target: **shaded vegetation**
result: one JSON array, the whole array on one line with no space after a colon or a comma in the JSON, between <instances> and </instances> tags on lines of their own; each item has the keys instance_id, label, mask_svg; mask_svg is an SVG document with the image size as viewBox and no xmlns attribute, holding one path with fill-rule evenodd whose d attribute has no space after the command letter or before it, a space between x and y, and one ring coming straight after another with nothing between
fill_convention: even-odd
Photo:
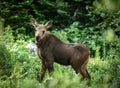
<instances>
[{"instance_id":1,"label":"shaded vegetation","mask_svg":"<svg viewBox=\"0 0 120 88\"><path fill-rule=\"evenodd\" d=\"M0 88L58 88L97 88L120 88L120 59L119 61L120 55L120 13L119 8L120 10L119 0L80 0L51 0L53 1L47 0L37 0L39 1L31 0L22 0L18 1L14 0L1 0L0 3ZM37 81L37 77L40 69L41 63L36 54L30 53L26 46L30 42L34 43L34 28L30 25L29 18L35 18L39 23L44 23L49 20L53 20L54 23L52 28L48 30L57 36L65 42L78 42L84 44L91 49L91 57L88 65L88 69L92 77L90 85L87 85L87 81L80 81L79 78L71 68L72 67L66 67L56 64L54 65L55 71L51 78L47 72L45 80L42 84Z\"/></svg>"}]
</instances>

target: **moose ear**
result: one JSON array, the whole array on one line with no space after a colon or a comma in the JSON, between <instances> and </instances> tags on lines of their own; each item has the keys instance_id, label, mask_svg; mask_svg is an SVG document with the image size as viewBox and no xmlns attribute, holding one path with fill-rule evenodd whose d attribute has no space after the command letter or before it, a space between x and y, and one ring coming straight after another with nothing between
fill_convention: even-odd
<instances>
[{"instance_id":1,"label":"moose ear","mask_svg":"<svg viewBox=\"0 0 120 88\"><path fill-rule=\"evenodd\" d=\"M45 25L46 28L50 28L52 25L53 21L48 21Z\"/></svg>"},{"instance_id":2,"label":"moose ear","mask_svg":"<svg viewBox=\"0 0 120 88\"><path fill-rule=\"evenodd\" d=\"M37 26L37 23L34 18L31 18L30 20L31 24L35 27Z\"/></svg>"}]
</instances>

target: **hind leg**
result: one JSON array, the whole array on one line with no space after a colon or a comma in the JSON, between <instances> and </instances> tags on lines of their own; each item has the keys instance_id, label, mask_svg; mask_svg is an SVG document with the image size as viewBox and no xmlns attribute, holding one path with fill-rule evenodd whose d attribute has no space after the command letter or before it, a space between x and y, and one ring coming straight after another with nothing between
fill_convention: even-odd
<instances>
[{"instance_id":1,"label":"hind leg","mask_svg":"<svg viewBox=\"0 0 120 88\"><path fill-rule=\"evenodd\" d=\"M71 65L77 75L79 73L79 69L78 71L79 67L79 66L73 63Z\"/></svg>"},{"instance_id":2,"label":"hind leg","mask_svg":"<svg viewBox=\"0 0 120 88\"><path fill-rule=\"evenodd\" d=\"M72 67L75 70L76 74L80 73L82 75L82 78L81 79L90 78L90 74L88 73L88 71L87 71L87 63L88 63L88 59L83 62L82 61L77 61L77 60L75 61L74 59L73 60L71 60L72 63L71 64ZM74 60L74 61L73 61ZM74 62L74 63L73 63Z\"/></svg>"},{"instance_id":3,"label":"hind leg","mask_svg":"<svg viewBox=\"0 0 120 88\"><path fill-rule=\"evenodd\" d=\"M91 77L87 69L86 67L86 69L87 76L90 80Z\"/></svg>"},{"instance_id":4,"label":"hind leg","mask_svg":"<svg viewBox=\"0 0 120 88\"><path fill-rule=\"evenodd\" d=\"M87 70L86 66L82 65L79 69L79 71L82 76L81 80L85 79L86 78L90 79L90 75Z\"/></svg>"}]
</instances>

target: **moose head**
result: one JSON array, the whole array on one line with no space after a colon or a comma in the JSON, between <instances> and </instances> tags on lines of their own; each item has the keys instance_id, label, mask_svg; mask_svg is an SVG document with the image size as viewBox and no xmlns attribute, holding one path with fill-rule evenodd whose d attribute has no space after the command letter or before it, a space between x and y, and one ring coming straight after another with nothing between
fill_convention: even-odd
<instances>
[{"instance_id":1,"label":"moose head","mask_svg":"<svg viewBox=\"0 0 120 88\"><path fill-rule=\"evenodd\" d=\"M35 19L31 18L30 21L33 26L34 26L35 30L35 38L37 42L38 42L43 39L46 34L46 30L52 26L52 21L49 21L45 24L40 24L35 21Z\"/></svg>"}]
</instances>

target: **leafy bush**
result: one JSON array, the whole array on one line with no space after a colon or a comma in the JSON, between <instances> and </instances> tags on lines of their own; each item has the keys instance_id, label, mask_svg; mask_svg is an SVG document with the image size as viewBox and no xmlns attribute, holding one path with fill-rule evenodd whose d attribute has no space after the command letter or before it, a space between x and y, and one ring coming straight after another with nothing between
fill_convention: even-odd
<instances>
[{"instance_id":1,"label":"leafy bush","mask_svg":"<svg viewBox=\"0 0 120 88\"><path fill-rule=\"evenodd\" d=\"M109 52L109 57L107 57L111 60L109 60L110 66L109 71L110 69L109 73L113 76L112 84L111 85L113 86L120 87L120 76L119 78L120 72L120 61L119 60L120 56L119 52L120 54L120 41L118 37L117 36L111 44L111 48L110 51L112 52Z\"/></svg>"},{"instance_id":2,"label":"leafy bush","mask_svg":"<svg viewBox=\"0 0 120 88\"><path fill-rule=\"evenodd\" d=\"M8 49L7 47L10 43L11 42L13 41L13 36L11 36L11 31L9 26L5 28L6 32L0 35L0 76L3 75L9 76L11 74L11 70L13 65L13 60L11 58L11 54Z\"/></svg>"},{"instance_id":3,"label":"leafy bush","mask_svg":"<svg viewBox=\"0 0 120 88\"><path fill-rule=\"evenodd\" d=\"M116 35L114 38L116 40L114 40L109 43L110 45L109 56L105 57L108 59L104 59L104 57L101 61L100 54L100 50L101 46L97 46L95 52L95 58L90 58L88 65L88 69L91 75L91 81L89 85L88 86L88 81L84 80L85 81L80 81L80 75L76 75L72 68L70 66L66 67L56 64L54 64L55 71L54 71L52 76L49 76L48 71L42 84L37 81L38 78L37 77L41 68L41 64L39 59L38 56L33 53L30 53L28 49L26 47L27 44L31 42L31 39L26 41L24 38L13 41L12 31L6 30L6 31L2 39L0 40L3 40L4 38L4 42L8 42L5 44L6 43L2 43L3 47L3 52L5 48L5 52L4 53L2 52L1 54L3 59L4 57L3 55L8 55L9 58L3 60L2 58L1 62L5 63L0 66L5 66L5 64L7 64L7 67L9 67L9 63L12 68L9 70L11 74L7 76L6 77L4 71L2 76L0 76L0 87L3 88L24 88L22 87L31 88L31 87L38 88L49 88L53 87L62 88L60 87L68 88L66 87L75 88L81 88L79 87L86 88L94 88L99 87L99 88L103 87L107 88L111 87L112 88L117 87L119 88L119 79L120 81L119 74L119 47L120 44L119 39ZM74 23L70 28L68 28L64 31L59 31L61 32L54 30L55 31L51 31L62 40L66 42L72 41L73 42L82 42L82 40L84 44L84 38L86 38L86 36L83 37L77 40L75 38L79 36L79 34L81 34L83 33L78 30L79 21L78 23ZM5 40L7 37L8 35L8 40L5 41ZM10 29L10 27L6 27L9 29ZM107 40L105 43L107 44ZM117 54L116 52L117 49ZM10 54L10 58L9 56Z\"/></svg>"},{"instance_id":4,"label":"leafy bush","mask_svg":"<svg viewBox=\"0 0 120 88\"><path fill-rule=\"evenodd\" d=\"M34 1L35 0L19 1L14 0L10 1L5 0L0 3L1 11L0 9L1 17L5 19L5 31L2 37L0 37L0 88L34 88L49 88L53 87L58 88L97 88L95 87L102 88L119 88L120 82L120 63L119 59L120 55L119 56L120 50L120 11L111 11L111 12L100 9L95 8L91 5L95 5L94 1L88 0L87 1L83 0L61 1L57 0L57 1L44 0ZM43 83L39 83L37 80L37 77L41 68L41 64L38 56L33 53L30 53L26 46L29 43L34 41L33 35L33 28L34 27L30 26L29 20L32 16L39 22L43 23L47 21L52 19L54 22L53 27L49 30L65 42L69 42L71 43L78 42L85 45L90 48L91 53L92 57L88 64L88 69L91 75L91 81L89 86L87 80L81 81L79 80L80 76L75 74L75 73L70 66L66 67L56 64L54 65L55 69L52 77L49 76L48 72L47 72Z\"/></svg>"},{"instance_id":5,"label":"leafy bush","mask_svg":"<svg viewBox=\"0 0 120 88\"><path fill-rule=\"evenodd\" d=\"M10 53L7 48L6 49L5 42L4 44L1 40L0 42L0 76L3 75L10 75L12 66L12 62ZM1 44L1 42L2 42L2 43Z\"/></svg>"}]
</instances>

